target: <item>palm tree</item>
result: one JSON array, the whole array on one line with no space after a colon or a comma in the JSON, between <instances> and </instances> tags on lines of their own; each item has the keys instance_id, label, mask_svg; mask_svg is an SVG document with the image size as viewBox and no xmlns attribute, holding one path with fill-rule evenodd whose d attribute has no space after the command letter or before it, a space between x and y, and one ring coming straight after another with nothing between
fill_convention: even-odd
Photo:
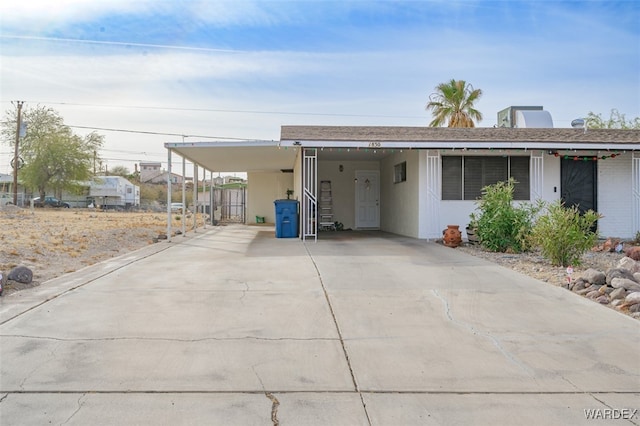
<instances>
[{"instance_id":1,"label":"palm tree","mask_svg":"<svg viewBox=\"0 0 640 426\"><path fill-rule=\"evenodd\" d=\"M481 121L483 116L479 111L473 108L473 104L482 96L482 89L474 89L472 85L463 80L455 80L453 79L448 82L439 84L436 88L436 92L429 97L430 101L426 106L426 110L431 110L434 118L428 126L435 127L439 127L448 121L448 127L475 127L474 120Z\"/></svg>"}]
</instances>

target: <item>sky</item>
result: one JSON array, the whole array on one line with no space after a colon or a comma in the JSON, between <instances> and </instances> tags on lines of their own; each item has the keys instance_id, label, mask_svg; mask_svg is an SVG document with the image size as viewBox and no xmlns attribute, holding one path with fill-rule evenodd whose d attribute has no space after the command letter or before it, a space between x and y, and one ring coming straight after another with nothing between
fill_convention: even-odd
<instances>
[{"instance_id":1,"label":"sky","mask_svg":"<svg viewBox=\"0 0 640 426\"><path fill-rule=\"evenodd\" d=\"M543 106L552 116L555 127L569 127L572 120L594 112L607 118L614 107L629 118L640 117L640 1L536 1L426 0L422 1L310 0L285 1L215 0L25 0L0 2L0 105L2 115L16 108L15 101L25 101L25 107L48 106L57 111L79 136L95 130L106 137L101 156L108 167L122 165L133 171L136 162L159 161L166 168L167 154L163 143L226 140L279 140L281 125L360 125L427 126L433 117L424 107L438 84L454 79L463 79L484 93L475 106L484 116L478 127L494 127L498 110L517 105ZM2 141L0 148L0 173L11 174L12 141Z\"/></svg>"}]
</instances>

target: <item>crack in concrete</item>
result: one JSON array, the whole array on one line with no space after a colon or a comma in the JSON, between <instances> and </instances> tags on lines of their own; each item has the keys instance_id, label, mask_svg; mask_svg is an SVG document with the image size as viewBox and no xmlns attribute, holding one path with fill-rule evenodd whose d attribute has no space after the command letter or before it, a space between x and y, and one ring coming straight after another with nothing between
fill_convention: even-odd
<instances>
[{"instance_id":1,"label":"crack in concrete","mask_svg":"<svg viewBox=\"0 0 640 426\"><path fill-rule=\"evenodd\" d=\"M0 403L2 403L9 395L9 393L5 393L0 399Z\"/></svg>"},{"instance_id":2,"label":"crack in concrete","mask_svg":"<svg viewBox=\"0 0 640 426\"><path fill-rule=\"evenodd\" d=\"M616 409L602 400L598 398L591 392L586 392L587 394L593 398L593 399L607 407L609 410L613 411ZM630 423L634 425L638 425L640 423L633 421L635 419L630 418L626 418L623 420L627 420Z\"/></svg>"},{"instance_id":3,"label":"crack in concrete","mask_svg":"<svg viewBox=\"0 0 640 426\"><path fill-rule=\"evenodd\" d=\"M23 379L20 383L19 386L22 391L24 391L24 384L40 369L51 360L51 359L56 358L56 351L58 347L57 343L49 352L50 358L45 361L35 366Z\"/></svg>"},{"instance_id":4,"label":"crack in concrete","mask_svg":"<svg viewBox=\"0 0 640 426\"><path fill-rule=\"evenodd\" d=\"M68 423L81 409L84 404L83 398L84 399L88 395L84 394L79 397L77 401L77 406L76 410L60 425L64 425Z\"/></svg>"},{"instance_id":5,"label":"crack in concrete","mask_svg":"<svg viewBox=\"0 0 640 426\"><path fill-rule=\"evenodd\" d=\"M502 355L514 365L518 367L531 377L535 377L531 368L526 365L517 359L516 357L503 347L499 339L488 332L477 329L472 325L456 319L453 317L449 303L447 299L439 293L437 289L433 289L432 292L443 304L446 317L453 323L472 332L474 335L478 335L490 340Z\"/></svg>"},{"instance_id":6,"label":"crack in concrete","mask_svg":"<svg viewBox=\"0 0 640 426\"><path fill-rule=\"evenodd\" d=\"M93 338L63 338L47 336L17 335L0 335L0 337L7 338L22 338L42 340L48 340L62 342L70 342L115 341L126 340L178 342L187 343L193 343L209 341L237 341L246 340L269 341L335 341L340 340L335 338L310 338L280 337L275 338L248 336L219 338L213 337L207 337L196 339L164 338L142 337L133 336L131 337L115 337Z\"/></svg>"},{"instance_id":7,"label":"crack in concrete","mask_svg":"<svg viewBox=\"0 0 640 426\"><path fill-rule=\"evenodd\" d=\"M355 374L345 343L337 318L330 299L328 291L325 285L319 268L305 243L305 249L316 271L317 276L321 286L338 336L352 381L355 390L359 395L366 418L369 426L372 424L362 393L360 390Z\"/></svg>"},{"instance_id":8,"label":"crack in concrete","mask_svg":"<svg viewBox=\"0 0 640 426\"><path fill-rule=\"evenodd\" d=\"M271 419L274 426L279 426L279 421L277 415L277 411L280 404L276 397L270 392L266 390L264 383L255 368L257 366L253 365L251 367L259 382L264 393L267 398L271 400L272 404L271 413Z\"/></svg>"},{"instance_id":9,"label":"crack in concrete","mask_svg":"<svg viewBox=\"0 0 640 426\"><path fill-rule=\"evenodd\" d=\"M274 426L278 426L279 425L278 414L278 408L280 404L277 398L271 393L270 392L266 392L265 394L268 399L271 400L272 404L271 415L271 419Z\"/></svg>"},{"instance_id":10,"label":"crack in concrete","mask_svg":"<svg viewBox=\"0 0 640 426\"><path fill-rule=\"evenodd\" d=\"M243 285L244 283L245 288L246 289L242 291L241 296L239 299L242 305L244 305L243 299L244 299L246 295L250 290L249 284L246 282L242 282Z\"/></svg>"}]
</instances>

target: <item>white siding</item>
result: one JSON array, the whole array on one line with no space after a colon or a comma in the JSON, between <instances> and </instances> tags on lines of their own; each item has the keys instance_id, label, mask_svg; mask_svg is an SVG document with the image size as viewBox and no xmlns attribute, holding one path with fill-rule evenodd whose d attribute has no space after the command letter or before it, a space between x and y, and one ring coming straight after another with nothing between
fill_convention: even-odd
<instances>
[{"instance_id":1,"label":"white siding","mask_svg":"<svg viewBox=\"0 0 640 426\"><path fill-rule=\"evenodd\" d=\"M633 208L632 185L632 153L627 153L614 158L598 161L597 210L604 216L599 222L599 233L601 237L632 238L634 234L633 229L633 218L632 214Z\"/></svg>"},{"instance_id":2,"label":"white siding","mask_svg":"<svg viewBox=\"0 0 640 426\"><path fill-rule=\"evenodd\" d=\"M424 199L424 210L421 204L421 213L420 217L422 222L427 222L421 229L420 238L439 239L442 235L441 231L442 225L440 222L441 214L441 207L440 203L442 190L441 167L441 157L438 151L427 151L423 153L424 167L421 167L421 183L420 194Z\"/></svg>"}]
</instances>

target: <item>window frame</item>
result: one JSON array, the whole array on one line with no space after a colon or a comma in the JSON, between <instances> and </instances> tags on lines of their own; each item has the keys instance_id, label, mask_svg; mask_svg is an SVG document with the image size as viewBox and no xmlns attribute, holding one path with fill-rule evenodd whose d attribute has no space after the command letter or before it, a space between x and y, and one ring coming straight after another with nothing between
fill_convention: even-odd
<instances>
[{"instance_id":1,"label":"window frame","mask_svg":"<svg viewBox=\"0 0 640 426\"><path fill-rule=\"evenodd\" d=\"M502 158L506 158L506 179L515 175L519 176L514 191L514 201L531 201L531 195L530 185L531 179L531 157L524 155L504 155L500 156L494 155L489 156L473 155L442 155L441 160L441 201L476 201L481 195L481 188L505 179L498 180L492 183L485 183L486 178L491 176L490 173L495 173L495 169L490 169L485 174L485 167L491 167L490 162ZM482 181L479 194L477 189L472 192L466 186L473 181L471 179ZM474 165L476 170L472 170L472 161L478 162ZM469 176L470 171L476 173L474 176ZM525 161L520 159L526 159L526 168Z\"/></svg>"},{"instance_id":2,"label":"window frame","mask_svg":"<svg viewBox=\"0 0 640 426\"><path fill-rule=\"evenodd\" d=\"M407 180L407 174L406 167L407 163L408 162L404 161L394 165L394 169L393 182L395 184L408 181Z\"/></svg>"}]
</instances>

